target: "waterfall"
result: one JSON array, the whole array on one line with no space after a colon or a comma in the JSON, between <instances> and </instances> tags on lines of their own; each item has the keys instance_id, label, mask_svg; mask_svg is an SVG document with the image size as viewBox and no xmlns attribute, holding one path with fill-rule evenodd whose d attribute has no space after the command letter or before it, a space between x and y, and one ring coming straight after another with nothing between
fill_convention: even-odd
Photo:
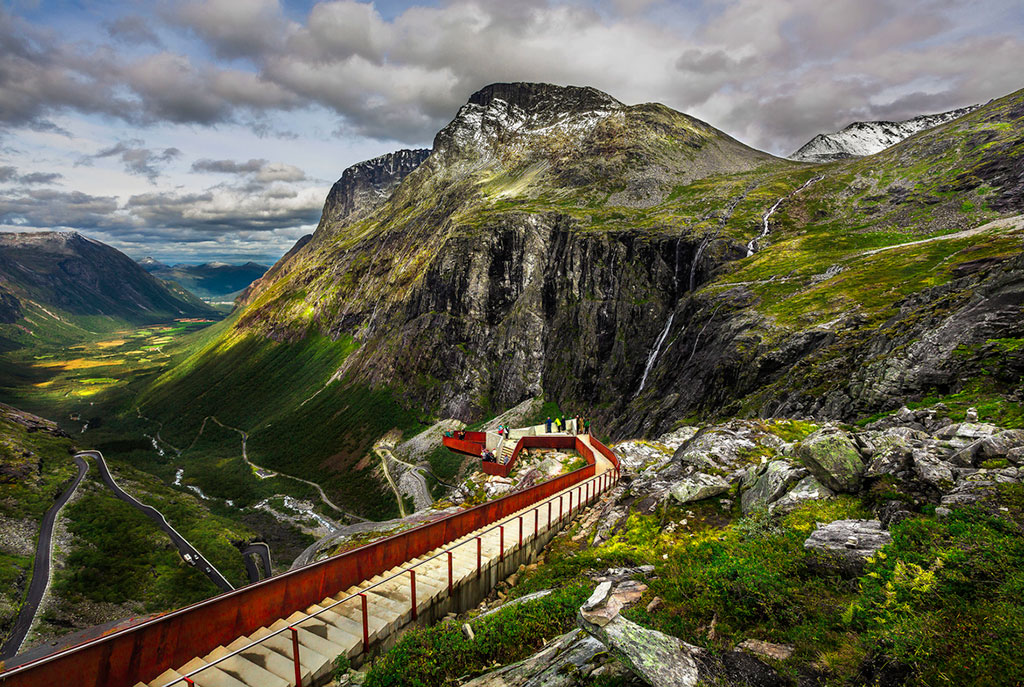
<instances>
[{"instance_id":1,"label":"waterfall","mask_svg":"<svg viewBox=\"0 0 1024 687\"><path fill-rule=\"evenodd\" d=\"M643 391L646 381L672 325L674 317L674 312L670 314L665 326L656 341L656 342L649 355L639 388L633 398L635 398Z\"/></svg>"},{"instance_id":2,"label":"waterfall","mask_svg":"<svg viewBox=\"0 0 1024 687\"><path fill-rule=\"evenodd\" d=\"M770 234L769 220L783 201L799 193L812 184L823 179L823 175L810 179L791 193L785 196L779 198L763 216L762 221L762 229L761 233L747 244L747 257L751 256L756 252L759 242L765 238Z\"/></svg>"}]
</instances>

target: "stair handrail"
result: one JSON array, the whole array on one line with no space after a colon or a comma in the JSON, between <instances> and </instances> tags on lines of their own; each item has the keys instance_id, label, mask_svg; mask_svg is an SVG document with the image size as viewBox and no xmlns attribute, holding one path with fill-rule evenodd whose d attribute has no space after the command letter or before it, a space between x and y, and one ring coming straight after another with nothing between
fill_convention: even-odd
<instances>
[{"instance_id":1,"label":"stair handrail","mask_svg":"<svg viewBox=\"0 0 1024 687\"><path fill-rule=\"evenodd\" d=\"M466 540L445 549L363 589L339 600L284 627L254 641L161 686L166 687L180 683L193 684L191 677L203 671L269 640L274 637L289 631L305 622L342 604L361 596L376 587L397 578L426 563L450 552L472 540ZM595 491L590 500L618 483L617 471L610 471L589 478L570 487L566 491L582 489L583 485L609 477L604 487ZM508 521L502 521L474 535L472 539L477 539L503 526ZM556 497L561 501L564 491L536 503L530 510L537 510L545 503L554 501ZM577 504L577 513L582 506ZM566 515L571 515L571 509Z\"/></svg>"}]
</instances>

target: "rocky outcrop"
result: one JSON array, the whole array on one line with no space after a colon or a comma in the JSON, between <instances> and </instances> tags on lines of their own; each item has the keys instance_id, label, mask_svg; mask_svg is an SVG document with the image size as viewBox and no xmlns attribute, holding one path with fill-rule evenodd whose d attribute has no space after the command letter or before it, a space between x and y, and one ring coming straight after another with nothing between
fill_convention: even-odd
<instances>
[{"instance_id":1,"label":"rocky outcrop","mask_svg":"<svg viewBox=\"0 0 1024 687\"><path fill-rule=\"evenodd\" d=\"M813 554L812 560L818 567L835 570L848 577L856 577L862 573L865 561L892 541L891 535L882 529L881 523L877 520L837 520L817 528L804 543L804 547Z\"/></svg>"},{"instance_id":2,"label":"rocky outcrop","mask_svg":"<svg viewBox=\"0 0 1024 687\"><path fill-rule=\"evenodd\" d=\"M318 230L327 230L334 225L345 222L355 215L365 213L377 207L386 200L405 177L421 165L432 152L428 149L404 149L355 164L345 169L341 177L332 187L325 202Z\"/></svg>"}]
</instances>

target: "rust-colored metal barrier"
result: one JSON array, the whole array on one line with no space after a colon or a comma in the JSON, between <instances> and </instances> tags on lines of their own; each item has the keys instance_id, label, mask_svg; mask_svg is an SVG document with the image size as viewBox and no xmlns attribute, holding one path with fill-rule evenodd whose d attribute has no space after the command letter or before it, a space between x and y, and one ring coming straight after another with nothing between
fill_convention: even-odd
<instances>
[{"instance_id":1,"label":"rust-colored metal barrier","mask_svg":"<svg viewBox=\"0 0 1024 687\"><path fill-rule=\"evenodd\" d=\"M152 680L167 669L180 667L196 656L203 656L218 647L306 608L374 576L431 551L595 476L595 458L589 448L574 436L527 437L535 447L563 448L564 441L571 441L589 465L555 479L333 557L209 599L26 664L0 674L1 687L48 687L72 682L83 687L127 687ZM590 439L603 456L611 453L598 442Z\"/></svg>"}]
</instances>

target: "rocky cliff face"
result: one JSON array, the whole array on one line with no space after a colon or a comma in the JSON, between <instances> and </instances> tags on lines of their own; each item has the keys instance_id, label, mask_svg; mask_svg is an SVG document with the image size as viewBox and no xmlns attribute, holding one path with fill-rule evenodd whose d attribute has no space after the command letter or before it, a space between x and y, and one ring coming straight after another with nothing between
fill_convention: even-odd
<instances>
[{"instance_id":1,"label":"rocky cliff face","mask_svg":"<svg viewBox=\"0 0 1024 687\"><path fill-rule=\"evenodd\" d=\"M1010 394L1021 370L1011 361L996 376L985 372L987 352L1021 336L1019 232L1020 149L1024 142L1024 95L1015 94L864 160L845 160L815 173L748 148L697 120L658 105L627 106L592 89L500 83L477 93L435 140L435 152L377 208L351 221L320 223L330 241L311 241L251 299L232 334L296 342L314 331L359 344L333 377L346 383L391 388L411 406L469 421L542 393L569 411L592 414L614 435L653 435L688 415L808 414L852 420L931 394ZM746 245L760 234L755 254Z\"/></svg>"},{"instance_id":2,"label":"rocky cliff face","mask_svg":"<svg viewBox=\"0 0 1024 687\"><path fill-rule=\"evenodd\" d=\"M979 106L970 106L943 113L930 115L923 115L899 122L887 121L855 122L837 132L826 134L819 134L791 155L790 159L806 162L826 162L875 154L917 133L949 122L975 110Z\"/></svg>"},{"instance_id":3,"label":"rocky cliff face","mask_svg":"<svg viewBox=\"0 0 1024 687\"><path fill-rule=\"evenodd\" d=\"M404 149L359 163L346 169L339 180L332 187L326 199L320 225L322 227L344 221L354 214L371 210L385 201L406 176L418 167L432 152L428 149Z\"/></svg>"}]
</instances>

